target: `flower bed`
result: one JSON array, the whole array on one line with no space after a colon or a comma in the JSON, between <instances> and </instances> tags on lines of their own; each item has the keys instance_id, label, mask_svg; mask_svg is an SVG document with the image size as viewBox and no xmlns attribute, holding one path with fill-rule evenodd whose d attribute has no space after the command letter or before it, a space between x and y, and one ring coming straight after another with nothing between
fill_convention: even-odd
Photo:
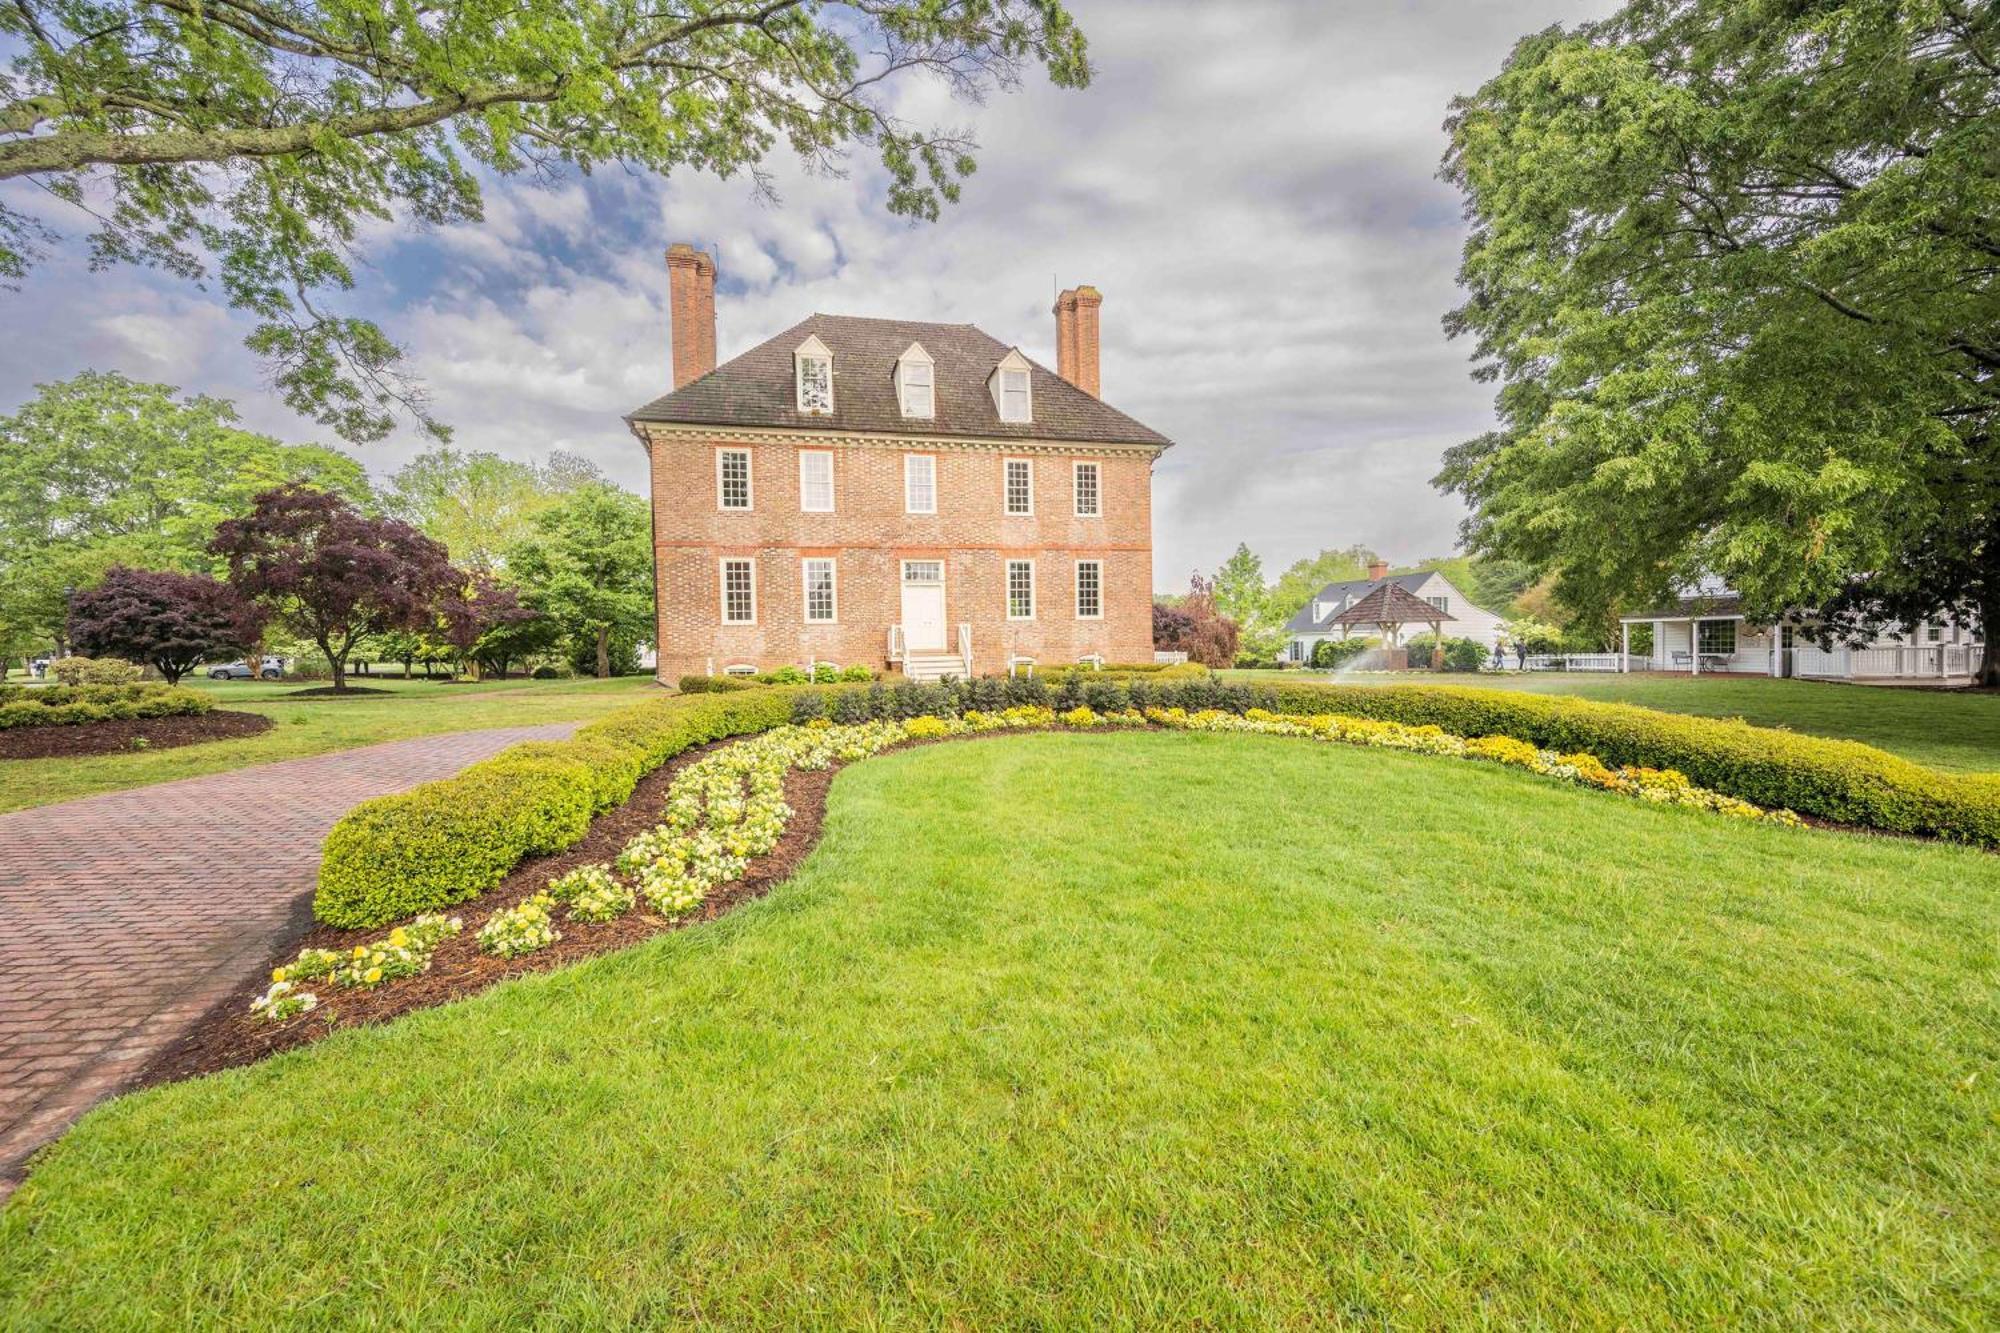
<instances>
[{"instance_id":1,"label":"flower bed","mask_svg":"<svg viewBox=\"0 0 2000 1333\"><path fill-rule=\"evenodd\" d=\"M715 888L742 877L749 862L776 847L794 813L784 796L787 775L865 759L900 744L1012 730L1147 728L1284 736L1498 763L1656 804L1686 807L1740 819L1798 825L1791 811L1766 809L1695 785L1677 771L1607 766L1589 753L1560 754L1502 735L1465 740L1440 728L1329 714L1283 715L1256 708L1240 715L1218 709L1128 708L1102 713L1082 704L1060 713L1037 704L853 724L817 720L777 726L716 750L681 769L666 794L659 821L630 837L610 863L587 863L549 880L545 888L515 905L494 910L476 932L480 949L498 958L517 958L544 950L564 938L558 915L582 928L612 922L642 903L664 921L678 922L702 907ZM355 946L348 962L325 950L308 950L274 972L272 988L250 1006L253 1015L279 1023L312 1011L321 1002L318 993L301 989L302 983L325 975L338 985L371 987L426 971L437 943L460 929L460 919L426 914L380 941Z\"/></svg>"}]
</instances>

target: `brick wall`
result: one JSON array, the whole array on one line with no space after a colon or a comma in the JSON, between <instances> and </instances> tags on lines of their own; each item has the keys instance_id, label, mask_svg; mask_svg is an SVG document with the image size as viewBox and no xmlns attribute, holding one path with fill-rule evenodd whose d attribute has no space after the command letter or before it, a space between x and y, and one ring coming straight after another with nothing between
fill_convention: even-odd
<instances>
[{"instance_id":1,"label":"brick wall","mask_svg":"<svg viewBox=\"0 0 2000 1333\"><path fill-rule=\"evenodd\" d=\"M651 448L659 595L659 677L664 681L745 664L763 670L815 660L887 669L888 628L901 620L901 560L943 559L948 649L960 623L970 623L976 672L1002 672L1010 655L1030 656L1047 665L1099 652L1112 661L1151 660L1150 455L1125 452L1048 452L803 443L655 434ZM756 624L722 623L720 562L725 558L752 558L756 574ZM805 623L802 560L827 556L837 561L837 624ZM725 513L718 506L716 450L726 446L751 451L752 509ZM835 508L831 514L800 511L800 448L833 454ZM928 452L937 459L937 515L905 514L903 455ZM1036 562L1036 605L1033 620L1007 619L1005 562L1025 558ZM1034 514L1004 515L1003 459L1033 459ZM1079 559L1103 562L1103 616L1093 621L1077 618L1074 567ZM1102 518L1074 516L1072 464L1081 459L1100 464Z\"/></svg>"}]
</instances>

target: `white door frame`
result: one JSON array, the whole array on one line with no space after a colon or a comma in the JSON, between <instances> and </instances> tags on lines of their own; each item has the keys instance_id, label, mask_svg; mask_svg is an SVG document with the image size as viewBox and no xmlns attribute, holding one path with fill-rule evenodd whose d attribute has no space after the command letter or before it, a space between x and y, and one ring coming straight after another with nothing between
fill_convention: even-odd
<instances>
[{"instance_id":1,"label":"white door frame","mask_svg":"<svg viewBox=\"0 0 2000 1333\"><path fill-rule=\"evenodd\" d=\"M941 653L947 651L948 625L948 610L944 559L914 558L899 561L899 611L902 621L906 653ZM922 589L928 595L934 588L938 610L935 642L922 641L913 631L909 599L911 589ZM936 583L910 581L909 570L912 564L934 565L939 573Z\"/></svg>"}]
</instances>

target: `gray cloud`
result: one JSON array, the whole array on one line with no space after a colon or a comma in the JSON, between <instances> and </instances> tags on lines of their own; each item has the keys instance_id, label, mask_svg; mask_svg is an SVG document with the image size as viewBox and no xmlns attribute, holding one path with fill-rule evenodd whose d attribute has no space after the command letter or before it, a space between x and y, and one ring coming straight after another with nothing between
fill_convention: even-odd
<instances>
[{"instance_id":1,"label":"gray cloud","mask_svg":"<svg viewBox=\"0 0 2000 1333\"><path fill-rule=\"evenodd\" d=\"M778 206L756 201L746 182L687 177L668 182L609 173L545 190L516 180L491 184L485 224L424 232L384 228L365 238L370 265L352 302L402 340L461 444L527 457L570 448L638 486L643 460L618 417L666 387L667 340L661 248L672 239L720 246L719 344L725 357L816 310L973 322L1053 364L1052 287L1090 281L1104 290L1104 395L1178 441L1156 474L1156 582L1173 589L1247 539L1273 569L1322 547L1365 541L1402 560L1449 549L1461 511L1427 485L1443 449L1490 426L1490 389L1468 381L1464 349L1442 338L1462 233L1454 192L1435 180L1447 100L1490 76L1522 34L1607 12L1608 0L1427 0L1370 4L1076 2L1101 74L1088 92L1064 93L1037 81L971 109L926 86L905 88L898 107L915 120L974 126L982 167L940 224L909 226L881 209L879 171L857 158L846 176L814 176L777 162ZM130 270L91 276L65 257L0 299L0 406L24 399L33 383L100 366L237 398L252 425L297 440L320 435L272 399L240 342L247 324L198 291ZM362 452L383 473L424 445L411 433Z\"/></svg>"}]
</instances>

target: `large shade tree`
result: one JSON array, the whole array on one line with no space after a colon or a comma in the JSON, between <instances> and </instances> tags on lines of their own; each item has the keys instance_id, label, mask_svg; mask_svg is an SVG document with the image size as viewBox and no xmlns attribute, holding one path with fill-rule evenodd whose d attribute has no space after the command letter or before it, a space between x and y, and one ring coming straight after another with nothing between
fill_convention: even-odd
<instances>
[{"instance_id":1,"label":"large shade tree","mask_svg":"<svg viewBox=\"0 0 2000 1333\"><path fill-rule=\"evenodd\" d=\"M1844 610L1846 629L1974 611L2000 629L2000 196L2000 6L1957 0L1632 0L1606 21L1527 37L1498 76L1451 109L1445 176L1462 190L1472 229L1459 276L1468 296L1447 327L1475 341L1479 376L1498 381L1501 429L1452 450L1438 481L1473 502L1469 541L1555 575L1557 597L1586 618L1715 573L1742 592L1751 615L1774 616L1795 605ZM2000 684L2000 636L1990 632L1985 679Z\"/></svg>"},{"instance_id":2,"label":"large shade tree","mask_svg":"<svg viewBox=\"0 0 2000 1333\"><path fill-rule=\"evenodd\" d=\"M356 643L366 636L433 626L440 600L465 586L466 576L450 565L444 546L397 519L366 516L336 494L289 483L256 496L249 514L220 524L211 548L227 564L231 585L265 605L285 628L315 644L327 660L335 691L346 691L346 662Z\"/></svg>"},{"instance_id":3,"label":"large shade tree","mask_svg":"<svg viewBox=\"0 0 2000 1333\"><path fill-rule=\"evenodd\" d=\"M488 451L463 451L447 445L426 451L396 471L382 497L385 509L445 544L454 561L476 570L491 571L502 562L506 550L533 535L535 516L580 486L603 481L595 466L575 455L556 450L544 465L512 459Z\"/></svg>"},{"instance_id":4,"label":"large shade tree","mask_svg":"<svg viewBox=\"0 0 2000 1333\"><path fill-rule=\"evenodd\" d=\"M328 293L353 286L355 239L379 218L441 224L480 217L482 176L605 166L752 174L768 190L760 164L782 143L823 169L855 145L874 148L886 169L891 211L932 218L974 165L965 133L907 124L892 112L890 93L906 75L929 73L969 98L1040 63L1058 86L1081 87L1089 77L1084 40L1059 0L869 0L842 6L811 0L541 0L405 5L358 0L14 0L0 6L0 40L12 62L0 72L0 181L22 178L90 209L92 260L144 262L190 278L213 272L229 301L259 321L249 339L287 403L353 439L381 438L402 406L441 433L401 366L401 350L376 326L329 306ZM18 276L57 239L30 215L0 203L0 277Z\"/></svg>"},{"instance_id":5,"label":"large shade tree","mask_svg":"<svg viewBox=\"0 0 2000 1333\"><path fill-rule=\"evenodd\" d=\"M531 604L553 618L577 643L588 644L598 677L610 676L613 635L650 639L653 634L654 593L650 519L646 500L609 484L584 485L536 517L536 535L507 553L509 575L521 584Z\"/></svg>"},{"instance_id":6,"label":"large shade tree","mask_svg":"<svg viewBox=\"0 0 2000 1333\"><path fill-rule=\"evenodd\" d=\"M38 386L35 396L0 422L0 619L44 643L63 646L70 596L95 584L114 564L210 573L218 564L206 548L219 521L246 512L253 496L284 481L303 481L359 499L369 494L365 474L357 461L330 448L288 445L240 427L233 404L207 396L179 396L172 386L134 381L114 373L86 372L68 380Z\"/></svg>"},{"instance_id":7,"label":"large shade tree","mask_svg":"<svg viewBox=\"0 0 2000 1333\"><path fill-rule=\"evenodd\" d=\"M69 639L76 652L88 656L110 656L150 664L171 685L210 657L230 656L256 645L263 629L264 611L236 589L208 575L119 567L111 568L97 586L74 595L69 616Z\"/></svg>"}]
</instances>

